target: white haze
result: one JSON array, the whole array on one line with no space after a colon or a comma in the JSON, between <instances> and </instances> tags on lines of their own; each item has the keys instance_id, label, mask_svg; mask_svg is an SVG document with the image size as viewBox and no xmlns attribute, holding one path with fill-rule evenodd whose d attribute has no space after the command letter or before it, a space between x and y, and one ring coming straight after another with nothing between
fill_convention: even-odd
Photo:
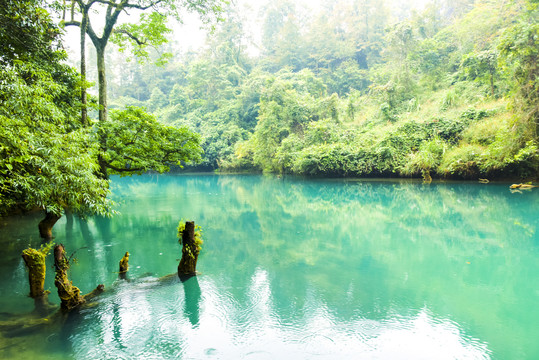
<instances>
[{"instance_id":1,"label":"white haze","mask_svg":"<svg viewBox=\"0 0 539 360\"><path fill-rule=\"evenodd\" d=\"M171 46L180 54L199 50L204 47L208 31L203 25L196 14L185 14L182 24L175 23L171 23L173 31L170 37ZM259 51L259 46L261 42L261 32L263 21L262 11L266 4L273 2L273 0L231 0L237 6L250 44L248 51L251 55L257 55ZM64 44L69 55L69 62L73 65L78 64L80 57L80 35L79 28L75 27L67 27ZM411 7L411 9L421 10L430 0L385 0L386 6L393 9L402 9L406 7ZM315 13L328 1L318 0L296 0L294 2L299 10L304 9ZM98 33L102 27L101 14L92 14L92 23ZM123 13L119 20L120 23L129 19ZM87 45L91 48L91 41L87 37ZM115 51L113 46L109 46L107 51ZM339 0L344 1L353 2L353 0ZM133 15L129 20L133 22ZM91 66L94 64L87 64Z\"/></svg>"}]
</instances>

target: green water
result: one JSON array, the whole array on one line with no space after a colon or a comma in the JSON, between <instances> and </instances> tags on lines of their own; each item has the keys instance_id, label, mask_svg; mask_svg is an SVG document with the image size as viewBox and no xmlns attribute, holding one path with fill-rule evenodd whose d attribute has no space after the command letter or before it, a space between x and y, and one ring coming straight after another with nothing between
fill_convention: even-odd
<instances>
[{"instance_id":1,"label":"green water","mask_svg":"<svg viewBox=\"0 0 539 360\"><path fill-rule=\"evenodd\" d=\"M4 331L0 340L0 358L101 359L503 359L539 359L539 190L511 194L507 184L448 183L426 185L408 182L282 179L258 176L173 175L113 178L113 197L121 214L111 219L91 218L86 221L63 217L53 229L56 237L76 259L69 277L85 294L102 282L108 289L96 306L69 317L63 325L15 335ZM27 275L19 253L28 245L40 246L35 233L39 215L1 219L0 312L23 313L33 310L33 301L27 297ZM181 252L175 233L179 219L194 220L203 228L204 245L198 264L199 276L182 283L174 277L165 281L158 278L175 272ZM125 251L131 252L129 282L117 280L118 263ZM52 292L50 299L58 303L50 265L46 285Z\"/></svg>"}]
</instances>

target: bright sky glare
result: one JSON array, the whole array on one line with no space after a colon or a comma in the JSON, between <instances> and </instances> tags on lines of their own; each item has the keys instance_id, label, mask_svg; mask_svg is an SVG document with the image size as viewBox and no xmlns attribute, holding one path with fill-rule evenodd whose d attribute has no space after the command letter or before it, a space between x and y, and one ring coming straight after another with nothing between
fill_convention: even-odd
<instances>
[{"instance_id":1,"label":"bright sky glare","mask_svg":"<svg viewBox=\"0 0 539 360\"><path fill-rule=\"evenodd\" d=\"M186 14L183 24L172 23L174 33L171 37L171 42L173 47L183 53L190 51L196 51L205 45L207 31L201 28L202 24L196 14ZM260 30L262 26L263 19L260 14L262 6L274 0L232 0L232 2L238 5L242 17L248 33L251 39L255 44L260 43ZM75 27L68 27L66 30L65 44L72 64L78 63L80 54L80 36L79 29ZM410 5L416 9L421 9L431 0L386 0L386 3L391 2L393 6L402 7ZM312 9L314 10L321 7L325 0L294 0L294 3L300 8ZM94 14L92 17L92 22L97 29L101 28L100 19L100 14ZM256 46L252 46L249 52L253 55L257 54ZM127 20L126 16L119 18L120 23ZM87 45L91 43L88 38Z\"/></svg>"}]
</instances>

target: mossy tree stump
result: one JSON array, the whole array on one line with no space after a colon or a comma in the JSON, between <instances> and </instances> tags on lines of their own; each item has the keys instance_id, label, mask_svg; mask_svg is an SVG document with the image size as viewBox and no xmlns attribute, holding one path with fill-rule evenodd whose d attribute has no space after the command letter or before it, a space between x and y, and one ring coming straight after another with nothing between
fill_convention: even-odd
<instances>
[{"instance_id":1,"label":"mossy tree stump","mask_svg":"<svg viewBox=\"0 0 539 360\"><path fill-rule=\"evenodd\" d=\"M130 256L129 252L126 252L119 263L119 277L124 280L127 279L127 273L129 266L128 262L129 260L129 256Z\"/></svg>"},{"instance_id":2,"label":"mossy tree stump","mask_svg":"<svg viewBox=\"0 0 539 360\"><path fill-rule=\"evenodd\" d=\"M41 297L45 295L44 286L46 271L46 267L45 260L46 254L38 250L32 248L28 248L23 251L22 256L29 271L30 297L35 298Z\"/></svg>"},{"instance_id":3,"label":"mossy tree stump","mask_svg":"<svg viewBox=\"0 0 539 360\"><path fill-rule=\"evenodd\" d=\"M37 313L46 313L50 307L48 300L49 291L45 291L44 287L46 272L46 266L45 259L51 248L52 244L45 246L38 250L31 248L25 249L22 253L22 257L29 271L29 275L30 297L34 299Z\"/></svg>"},{"instance_id":4,"label":"mossy tree stump","mask_svg":"<svg viewBox=\"0 0 539 360\"><path fill-rule=\"evenodd\" d=\"M67 271L69 268L69 262L65 254L65 250L64 246L60 244L55 246L54 250L55 266L56 271L55 280L55 285L58 290L58 294L61 300L61 309L65 311L70 311L85 303L85 300L80 293L80 289L73 285L67 276Z\"/></svg>"},{"instance_id":5,"label":"mossy tree stump","mask_svg":"<svg viewBox=\"0 0 539 360\"><path fill-rule=\"evenodd\" d=\"M195 223L192 221L187 221L183 230L179 230L179 236L181 236L182 250L182 256L180 262L178 266L178 275L181 279L196 275L196 266L200 249L200 244L196 242L195 233Z\"/></svg>"}]
</instances>

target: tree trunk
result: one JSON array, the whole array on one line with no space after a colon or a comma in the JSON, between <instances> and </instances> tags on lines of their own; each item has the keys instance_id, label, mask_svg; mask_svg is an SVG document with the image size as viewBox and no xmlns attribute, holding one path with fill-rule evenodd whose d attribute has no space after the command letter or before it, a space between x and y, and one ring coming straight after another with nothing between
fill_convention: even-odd
<instances>
[{"instance_id":1,"label":"tree trunk","mask_svg":"<svg viewBox=\"0 0 539 360\"><path fill-rule=\"evenodd\" d=\"M51 212L46 211L46 215L44 219L40 222L38 226L40 235L44 240L50 240L53 238L52 233L52 229L55 224L55 223L62 217Z\"/></svg>"},{"instance_id":2,"label":"tree trunk","mask_svg":"<svg viewBox=\"0 0 539 360\"><path fill-rule=\"evenodd\" d=\"M198 247L195 241L195 222L186 222L185 227L182 234L182 257L178 267L178 275L180 279L187 278L191 276L196 275L196 265L199 253Z\"/></svg>"},{"instance_id":3,"label":"tree trunk","mask_svg":"<svg viewBox=\"0 0 539 360\"><path fill-rule=\"evenodd\" d=\"M64 245L60 244L55 246L54 250L55 266L56 271L55 280L55 285L58 290L58 294L61 300L61 309L65 311L70 311L85 303L84 299L80 293L80 289L72 285L67 276L67 271L69 268L69 262L65 255Z\"/></svg>"},{"instance_id":4,"label":"tree trunk","mask_svg":"<svg viewBox=\"0 0 539 360\"><path fill-rule=\"evenodd\" d=\"M81 101L82 105L81 112L81 122L84 128L89 126L87 115L87 102L86 79L86 66L85 49L86 32L88 21L88 15L86 11L82 11L82 18L80 30L81 42L81 57L80 61L81 83Z\"/></svg>"},{"instance_id":5,"label":"tree trunk","mask_svg":"<svg viewBox=\"0 0 539 360\"><path fill-rule=\"evenodd\" d=\"M107 121L107 85L106 81L105 60L105 45L100 44L100 46L96 46L97 58L98 77L99 93L99 121Z\"/></svg>"}]
</instances>

